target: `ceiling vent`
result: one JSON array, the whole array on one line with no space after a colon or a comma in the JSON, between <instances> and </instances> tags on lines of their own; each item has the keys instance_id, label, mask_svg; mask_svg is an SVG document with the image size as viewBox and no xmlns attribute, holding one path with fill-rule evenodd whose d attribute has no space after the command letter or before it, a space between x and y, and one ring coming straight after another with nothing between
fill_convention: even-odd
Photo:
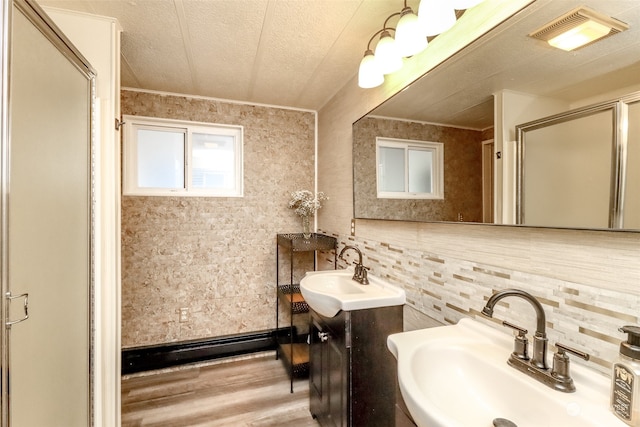
<instances>
[{"instance_id":1,"label":"ceiling vent","mask_svg":"<svg viewBox=\"0 0 640 427\"><path fill-rule=\"evenodd\" d=\"M555 47L568 51L580 48L628 29L630 27L625 23L585 7L580 7L569 12L529 34L529 36L546 42Z\"/></svg>"}]
</instances>

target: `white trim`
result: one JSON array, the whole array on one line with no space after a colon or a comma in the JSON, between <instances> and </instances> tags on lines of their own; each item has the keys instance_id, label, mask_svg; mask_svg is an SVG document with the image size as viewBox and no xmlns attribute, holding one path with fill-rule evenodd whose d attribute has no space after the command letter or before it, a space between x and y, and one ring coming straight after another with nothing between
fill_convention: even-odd
<instances>
[{"instance_id":1,"label":"white trim","mask_svg":"<svg viewBox=\"0 0 640 427\"><path fill-rule=\"evenodd\" d=\"M122 27L116 18L100 15L94 13L82 11L67 9L59 7L47 5L42 7L48 15L51 15L51 12L55 12L63 14L72 15L82 19L86 19L93 20L102 21L110 25L115 24L115 31L122 31Z\"/></svg>"},{"instance_id":2,"label":"white trim","mask_svg":"<svg viewBox=\"0 0 640 427\"><path fill-rule=\"evenodd\" d=\"M169 96L184 97L194 99L223 102L233 104L255 106L288 110L306 112L317 113L316 110L277 105L234 100L189 94L177 93L144 89L126 87L122 87L121 90L126 91L154 94L165 96Z\"/></svg>"},{"instance_id":3,"label":"white trim","mask_svg":"<svg viewBox=\"0 0 640 427\"><path fill-rule=\"evenodd\" d=\"M123 118L125 130L123 142L124 153L123 158L123 196L166 196L193 197L244 197L244 145L243 140L244 126L190 121L140 116L125 115ZM136 178L137 174L137 147L134 143L137 137L136 130L147 127L151 129L163 128L177 132L184 131L184 188L175 189L163 188L142 188L138 187ZM235 166L234 185L233 189L209 189L193 188L192 183L192 145L192 133L213 133L233 136L235 140Z\"/></svg>"},{"instance_id":4,"label":"white trim","mask_svg":"<svg viewBox=\"0 0 640 427\"><path fill-rule=\"evenodd\" d=\"M383 137L376 137L376 186L377 198L388 199L434 199L439 200L444 199L444 144L439 142L402 139ZM405 161L404 174L404 191L380 191L380 146L399 148L404 150ZM409 162L408 153L411 148L432 152L433 157L432 164L432 190L429 194L424 192L418 193L409 191Z\"/></svg>"},{"instance_id":5,"label":"white trim","mask_svg":"<svg viewBox=\"0 0 640 427\"><path fill-rule=\"evenodd\" d=\"M460 129L478 131L483 131L492 128L492 126L482 129L472 127L455 125L443 123L418 120L409 120L405 118L390 117L386 116L371 115L367 115L366 118L371 118L383 120L400 121L400 122L413 123L425 125L431 125L441 127L447 127L449 128Z\"/></svg>"},{"instance_id":6,"label":"white trim","mask_svg":"<svg viewBox=\"0 0 640 427\"><path fill-rule=\"evenodd\" d=\"M319 161L318 156L319 150L318 139L318 113L314 111L314 194L317 195L319 190L318 185L318 178L319 174L318 169ZM318 228L318 214L316 213L314 217L313 231L317 232Z\"/></svg>"},{"instance_id":7,"label":"white trim","mask_svg":"<svg viewBox=\"0 0 640 427\"><path fill-rule=\"evenodd\" d=\"M482 149L482 201L483 221L492 223L495 221L494 212L495 176L495 149L494 151L495 143L494 138L481 141ZM491 146L490 159L487 159L486 154L486 148ZM491 180L491 185L487 192L484 191L487 190L487 180ZM490 204L486 203L488 197L490 200Z\"/></svg>"}]
</instances>

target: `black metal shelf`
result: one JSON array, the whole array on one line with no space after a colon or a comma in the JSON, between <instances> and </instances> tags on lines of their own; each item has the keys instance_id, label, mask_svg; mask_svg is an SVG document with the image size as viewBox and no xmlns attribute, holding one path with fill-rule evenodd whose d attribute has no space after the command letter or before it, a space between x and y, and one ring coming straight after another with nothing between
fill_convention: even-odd
<instances>
[{"instance_id":1,"label":"black metal shelf","mask_svg":"<svg viewBox=\"0 0 640 427\"><path fill-rule=\"evenodd\" d=\"M291 383L291 392L293 392L293 379L307 376L309 372L309 360L308 345L305 339L297 336L293 323L294 316L309 313L309 308L300 291L300 286L294 280L294 261L293 254L299 252L309 252L330 251L334 251L334 270L337 265L337 238L316 233L312 233L308 239L301 233L277 234L276 255L276 285L277 289L276 308L276 330L279 326L279 308L281 303L286 307L290 314L290 332L288 336L288 341L279 340L279 345L276 354L276 358L282 355L282 359L289 372ZM289 280L281 284L280 275L280 248L289 252L290 271ZM316 260L314 255L313 270L316 271Z\"/></svg>"},{"instance_id":2,"label":"black metal shelf","mask_svg":"<svg viewBox=\"0 0 640 427\"><path fill-rule=\"evenodd\" d=\"M288 234L278 234L277 238L279 246L292 250L294 252L330 250L334 250L336 246L336 238L316 233L311 233L311 238L305 239L302 233L290 233Z\"/></svg>"}]
</instances>

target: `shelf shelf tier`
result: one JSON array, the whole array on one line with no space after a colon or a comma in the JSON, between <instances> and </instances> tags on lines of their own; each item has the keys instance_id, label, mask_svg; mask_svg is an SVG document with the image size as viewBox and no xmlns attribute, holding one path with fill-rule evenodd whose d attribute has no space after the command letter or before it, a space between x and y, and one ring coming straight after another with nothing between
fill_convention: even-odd
<instances>
[{"instance_id":1,"label":"shelf shelf tier","mask_svg":"<svg viewBox=\"0 0 640 427\"><path fill-rule=\"evenodd\" d=\"M314 251L323 250L332 250L336 248L336 238L316 233L311 233L311 237L309 239L305 239L302 233L289 233L287 234L278 234L277 238L279 246L293 251L294 252Z\"/></svg>"},{"instance_id":2,"label":"shelf shelf tier","mask_svg":"<svg viewBox=\"0 0 640 427\"><path fill-rule=\"evenodd\" d=\"M291 314L300 314L309 312L309 307L301 293L300 290L299 284L295 284L291 285L284 285L278 286L278 295L282 302L290 305L291 309Z\"/></svg>"},{"instance_id":3,"label":"shelf shelf tier","mask_svg":"<svg viewBox=\"0 0 640 427\"><path fill-rule=\"evenodd\" d=\"M309 345L306 343L284 343L280 345L280 351L282 355L282 359L289 369L292 378L303 378L307 376L309 372Z\"/></svg>"}]
</instances>

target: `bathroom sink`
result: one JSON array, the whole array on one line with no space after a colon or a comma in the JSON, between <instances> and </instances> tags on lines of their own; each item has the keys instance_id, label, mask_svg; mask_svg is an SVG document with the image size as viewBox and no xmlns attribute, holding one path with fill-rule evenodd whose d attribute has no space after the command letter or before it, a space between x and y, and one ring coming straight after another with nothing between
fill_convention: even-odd
<instances>
[{"instance_id":1,"label":"bathroom sink","mask_svg":"<svg viewBox=\"0 0 640 427\"><path fill-rule=\"evenodd\" d=\"M500 418L509 420L519 427L579 427L626 426L609 411L609 395L610 381L606 376L576 363L571 363L571 373L577 389L574 393L564 393L552 389L507 365L507 360L512 350L513 337L472 319L463 319L457 324L390 335L386 343L398 362L398 379L401 393L409 411L419 427L492 427L494 419Z\"/></svg>"},{"instance_id":2,"label":"bathroom sink","mask_svg":"<svg viewBox=\"0 0 640 427\"><path fill-rule=\"evenodd\" d=\"M369 274L369 284L365 286L351 279L354 273L352 267L344 270L330 270L306 273L300 283L300 290L307 304L315 311L325 317L333 317L341 311L349 311L405 304L406 299L404 290L390 284L379 277Z\"/></svg>"}]
</instances>

